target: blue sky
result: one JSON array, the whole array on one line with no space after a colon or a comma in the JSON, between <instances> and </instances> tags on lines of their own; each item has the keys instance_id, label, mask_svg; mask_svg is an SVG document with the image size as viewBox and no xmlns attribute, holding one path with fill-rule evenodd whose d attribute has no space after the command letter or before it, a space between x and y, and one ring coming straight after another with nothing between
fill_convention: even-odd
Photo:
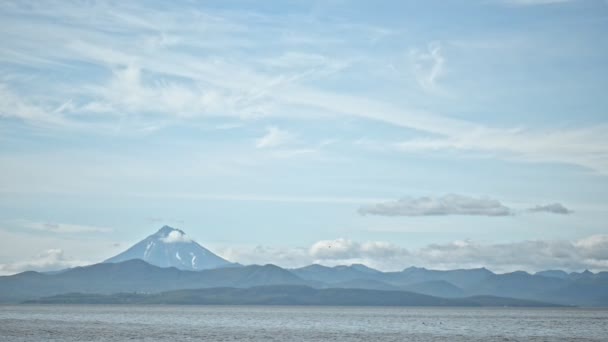
<instances>
[{"instance_id":1,"label":"blue sky","mask_svg":"<svg viewBox=\"0 0 608 342\"><path fill-rule=\"evenodd\" d=\"M0 268L5 275L27 269L48 269L98 262L117 253L166 224L180 228L202 244L230 260L245 263L275 263L289 268L315 262L331 265L361 262L383 269L399 269L413 265L437 268L485 266L498 271L554 268L608 270L608 96L608 2L596 0L365 1L151 1L141 2L3 1L0 8ZM336 246L334 254L320 251L328 242Z\"/></svg>"}]
</instances>

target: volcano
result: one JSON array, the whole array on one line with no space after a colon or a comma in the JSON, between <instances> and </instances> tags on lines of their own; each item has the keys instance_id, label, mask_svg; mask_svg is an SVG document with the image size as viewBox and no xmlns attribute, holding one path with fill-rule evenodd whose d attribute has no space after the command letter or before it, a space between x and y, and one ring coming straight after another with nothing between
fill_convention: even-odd
<instances>
[{"instance_id":1,"label":"volcano","mask_svg":"<svg viewBox=\"0 0 608 342\"><path fill-rule=\"evenodd\" d=\"M129 260L140 259L145 261L150 264L161 267L175 267L182 270L189 270L194 271L234 266L239 265L230 262L213 253L188 237L182 230L167 226L163 226L160 230L144 239L127 250L103 262L106 263L117 263Z\"/></svg>"}]
</instances>

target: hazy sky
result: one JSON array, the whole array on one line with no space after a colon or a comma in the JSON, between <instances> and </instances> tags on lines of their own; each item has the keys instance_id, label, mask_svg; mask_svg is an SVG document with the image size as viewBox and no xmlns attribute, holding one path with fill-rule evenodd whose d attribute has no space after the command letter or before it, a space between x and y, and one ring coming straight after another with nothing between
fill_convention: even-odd
<instances>
[{"instance_id":1,"label":"hazy sky","mask_svg":"<svg viewBox=\"0 0 608 342\"><path fill-rule=\"evenodd\" d=\"M1 1L0 8L0 274L9 274L28 269L42 270L98 262L115 254L167 224L182 229L201 244L234 262L269 263L290 267L316 262L330 265L360 262L389 271L413 265L438 268L485 266L496 271L535 270L548 268L608 270L608 4L604 0L320 1L217 1L105 1ZM333 251L321 248L331 240Z\"/></svg>"}]
</instances>

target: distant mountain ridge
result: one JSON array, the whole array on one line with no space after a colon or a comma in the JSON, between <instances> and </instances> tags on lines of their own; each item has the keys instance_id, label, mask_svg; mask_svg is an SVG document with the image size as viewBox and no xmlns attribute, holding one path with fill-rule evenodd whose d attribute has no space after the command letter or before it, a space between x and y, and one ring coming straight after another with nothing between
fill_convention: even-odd
<instances>
[{"instance_id":1,"label":"distant mountain ridge","mask_svg":"<svg viewBox=\"0 0 608 342\"><path fill-rule=\"evenodd\" d=\"M103 262L108 263L117 263L129 260L140 259L158 267L175 267L182 270L192 270L192 271L234 266L239 265L230 262L213 253L188 237L182 230L167 226L163 226L160 230L144 239L127 250Z\"/></svg>"},{"instance_id":2,"label":"distant mountain ridge","mask_svg":"<svg viewBox=\"0 0 608 342\"><path fill-rule=\"evenodd\" d=\"M275 286L305 286L320 290L342 289L339 294L368 293L357 290L405 292L445 299L481 298L488 303L499 303L494 298L501 297L516 298L526 302L539 302L583 306L608 306L608 272L593 273L589 271L567 273L560 270L548 270L531 274L521 271L502 274L496 274L484 268L448 270L444 271L415 267L410 267L398 272L384 272L359 264L329 267L316 264L294 269L286 269L273 265L256 265L244 266L232 263L216 255L192 240L181 230L166 226L122 253L99 264L47 273L27 272L11 276L0 277L0 303L33 300L43 297L60 296L69 293L93 294L113 297L117 293L143 293L150 294L191 289L228 288L245 288ZM292 299L310 304L313 299L300 298L301 293ZM315 296L334 292L315 292ZM245 293L237 291L233 299ZM393 298L380 296L374 294L374 298Z\"/></svg>"},{"instance_id":3,"label":"distant mountain ridge","mask_svg":"<svg viewBox=\"0 0 608 342\"><path fill-rule=\"evenodd\" d=\"M359 271L356 267L350 266L329 267L320 265L311 265L305 267L289 270L304 280L324 283L326 287L338 287L364 289L389 290L397 289L446 298L455 298L471 296L500 296L533 300L569 305L592 306L608 306L608 272L602 272L595 274L589 271L568 273L560 271L539 272L533 275L522 271L500 274L496 274L484 268L451 270L444 271L413 267L407 268L400 272L381 272Z\"/></svg>"},{"instance_id":4,"label":"distant mountain ridge","mask_svg":"<svg viewBox=\"0 0 608 342\"><path fill-rule=\"evenodd\" d=\"M104 263L71 269L53 274L45 274L34 272L25 272L17 275L0 277L0 303L30 301L39 298L74 293L96 294L109 296L118 293L143 293L150 294L190 289L229 288L246 288L270 286L306 286L320 290L324 289L361 290L416 293L446 300L474 297L489 298L487 303L497 303L492 297L504 297L523 300L521 303L536 302L583 306L608 306L608 272L598 273L584 272L573 275L574 279L559 279L519 272L500 274L489 273L486 277L473 284L462 283L463 288L443 279L466 277L468 273L478 277L487 271L473 270L439 271L419 269L414 272L407 269L401 272L371 272L367 269L359 269L360 278L335 282L320 282L316 276L312 277L273 265L233 267L196 271L184 271L174 267L162 268L148 264L142 260L135 259L119 263ZM348 266L335 268L311 268L324 271L324 277L328 278L331 272L339 273L342 280L345 269L351 275L358 269ZM304 303L312 302L298 297ZM328 291L323 293L348 293ZM323 297L330 303L331 298Z\"/></svg>"}]
</instances>

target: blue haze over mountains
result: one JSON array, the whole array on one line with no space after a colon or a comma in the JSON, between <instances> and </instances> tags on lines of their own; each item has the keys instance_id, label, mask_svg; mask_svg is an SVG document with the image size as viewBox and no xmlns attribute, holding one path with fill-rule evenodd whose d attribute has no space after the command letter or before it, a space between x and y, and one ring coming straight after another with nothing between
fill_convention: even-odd
<instances>
[{"instance_id":1,"label":"blue haze over mountains","mask_svg":"<svg viewBox=\"0 0 608 342\"><path fill-rule=\"evenodd\" d=\"M273 265L242 265L229 262L189 239L183 231L166 226L126 251L99 264L50 273L26 272L17 275L0 277L0 302L46 301L75 302L167 303L266 304L315 304L332 303L340 305L438 305L489 305L536 306L542 303L583 306L608 306L608 272L593 273L588 271L569 273L558 270L549 270L531 274L521 271L502 274L496 274L485 268L440 271L414 267L407 268L400 272L382 272L360 264L330 267L315 264L297 269L286 269Z\"/></svg>"}]
</instances>

